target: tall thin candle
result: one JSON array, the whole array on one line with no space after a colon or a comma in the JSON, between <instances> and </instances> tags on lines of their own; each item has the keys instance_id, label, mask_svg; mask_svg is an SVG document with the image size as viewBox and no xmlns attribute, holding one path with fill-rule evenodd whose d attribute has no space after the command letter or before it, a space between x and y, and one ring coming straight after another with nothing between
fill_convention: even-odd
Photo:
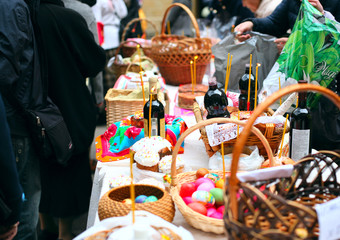
<instances>
[{"instance_id":1,"label":"tall thin candle","mask_svg":"<svg viewBox=\"0 0 340 240\"><path fill-rule=\"evenodd\" d=\"M196 86L197 79L196 70L196 61L198 58L197 54L194 58L194 86Z\"/></svg>"},{"instance_id":2,"label":"tall thin candle","mask_svg":"<svg viewBox=\"0 0 340 240\"><path fill-rule=\"evenodd\" d=\"M251 82L251 77L252 61L252 54L250 54L250 58L249 73L249 77L248 92L247 107L247 111L249 111L250 107L250 98Z\"/></svg>"},{"instance_id":3,"label":"tall thin candle","mask_svg":"<svg viewBox=\"0 0 340 240\"><path fill-rule=\"evenodd\" d=\"M168 34L171 34L170 23L170 21L168 21L167 24L167 28Z\"/></svg>"},{"instance_id":4,"label":"tall thin candle","mask_svg":"<svg viewBox=\"0 0 340 240\"><path fill-rule=\"evenodd\" d=\"M255 84L255 93L254 106L254 110L256 109L257 103L257 92L258 78L258 67L262 65L258 63L256 67L256 71Z\"/></svg>"},{"instance_id":5,"label":"tall thin candle","mask_svg":"<svg viewBox=\"0 0 340 240\"><path fill-rule=\"evenodd\" d=\"M191 76L192 90L192 94L194 94L194 83L193 68L193 62L191 59L190 64L190 68Z\"/></svg>"},{"instance_id":6,"label":"tall thin candle","mask_svg":"<svg viewBox=\"0 0 340 240\"><path fill-rule=\"evenodd\" d=\"M284 127L282 138L280 150L279 154L279 158L281 158L282 154L283 145L284 141L284 137L286 132L287 123L288 117L288 113L286 116Z\"/></svg>"},{"instance_id":7,"label":"tall thin candle","mask_svg":"<svg viewBox=\"0 0 340 240\"><path fill-rule=\"evenodd\" d=\"M130 189L130 196L132 203L131 202L132 212L132 219L133 225L135 222L135 189L133 181L133 159L134 159L132 155L130 155L130 176L131 180ZM132 154L131 151L130 154Z\"/></svg>"},{"instance_id":8,"label":"tall thin candle","mask_svg":"<svg viewBox=\"0 0 340 240\"><path fill-rule=\"evenodd\" d=\"M142 68L141 59L140 46L138 43L136 47L137 48L137 52L139 60L140 73L143 69Z\"/></svg>"},{"instance_id":9,"label":"tall thin candle","mask_svg":"<svg viewBox=\"0 0 340 240\"><path fill-rule=\"evenodd\" d=\"M237 139L239 136L239 125L237 125ZM238 110L238 120L240 120L240 110Z\"/></svg>"},{"instance_id":10,"label":"tall thin candle","mask_svg":"<svg viewBox=\"0 0 340 240\"><path fill-rule=\"evenodd\" d=\"M141 84L143 97L143 107L145 104L145 95L144 88L143 75L143 71L138 72L140 73Z\"/></svg>"},{"instance_id":11,"label":"tall thin candle","mask_svg":"<svg viewBox=\"0 0 340 240\"><path fill-rule=\"evenodd\" d=\"M228 86L230 74L231 68L231 66L233 55L230 55L230 60L229 57L229 53L228 56L227 69L226 76L225 89L225 93L227 93Z\"/></svg>"},{"instance_id":12,"label":"tall thin candle","mask_svg":"<svg viewBox=\"0 0 340 240\"><path fill-rule=\"evenodd\" d=\"M223 181L225 181L226 176L225 165L224 150L224 144L222 141L221 146L221 153L222 157L223 171Z\"/></svg>"},{"instance_id":13,"label":"tall thin candle","mask_svg":"<svg viewBox=\"0 0 340 240\"><path fill-rule=\"evenodd\" d=\"M281 90L281 85L280 76L279 79L279 90ZM282 98L280 96L280 107L282 103Z\"/></svg>"},{"instance_id":14,"label":"tall thin candle","mask_svg":"<svg viewBox=\"0 0 340 240\"><path fill-rule=\"evenodd\" d=\"M148 129L149 133L149 138L151 138L151 121L152 115L151 117L152 105L152 94L150 94L150 99L149 97L150 101L149 99L150 103L149 114L149 125ZM150 92L154 91L152 89L151 88Z\"/></svg>"}]
</instances>

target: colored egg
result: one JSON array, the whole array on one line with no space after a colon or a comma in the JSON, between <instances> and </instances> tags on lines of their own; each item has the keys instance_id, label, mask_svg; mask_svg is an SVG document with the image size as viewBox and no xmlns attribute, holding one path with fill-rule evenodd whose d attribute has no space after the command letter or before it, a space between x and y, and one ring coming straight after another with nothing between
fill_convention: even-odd
<instances>
[{"instance_id":1,"label":"colored egg","mask_svg":"<svg viewBox=\"0 0 340 240\"><path fill-rule=\"evenodd\" d=\"M205 182L201 184L197 187L197 191L205 191L209 192L211 189L215 188L215 185L213 183L209 182Z\"/></svg>"},{"instance_id":2,"label":"colored egg","mask_svg":"<svg viewBox=\"0 0 340 240\"><path fill-rule=\"evenodd\" d=\"M217 210L213 207L211 207L207 209L207 216L209 217L213 214L217 212Z\"/></svg>"},{"instance_id":3,"label":"colored egg","mask_svg":"<svg viewBox=\"0 0 340 240\"><path fill-rule=\"evenodd\" d=\"M136 203L143 203L147 198L147 196L145 195L140 195L136 197L135 200Z\"/></svg>"},{"instance_id":4,"label":"colored egg","mask_svg":"<svg viewBox=\"0 0 340 240\"><path fill-rule=\"evenodd\" d=\"M199 168L196 172L196 178L198 179L203 177L210 172L209 171L209 170L205 168Z\"/></svg>"},{"instance_id":5,"label":"colored egg","mask_svg":"<svg viewBox=\"0 0 340 240\"><path fill-rule=\"evenodd\" d=\"M212 206L214 205L215 201L214 197L209 192L205 191L197 191L193 193L192 198L193 202L197 202L201 203L207 207Z\"/></svg>"},{"instance_id":6,"label":"colored egg","mask_svg":"<svg viewBox=\"0 0 340 240\"><path fill-rule=\"evenodd\" d=\"M122 202L126 204L132 204L132 200L129 198L125 199L122 201Z\"/></svg>"},{"instance_id":7,"label":"colored egg","mask_svg":"<svg viewBox=\"0 0 340 240\"><path fill-rule=\"evenodd\" d=\"M218 175L219 174L213 173L209 173L207 174L203 177L211 179L214 183L220 179Z\"/></svg>"},{"instance_id":8,"label":"colored egg","mask_svg":"<svg viewBox=\"0 0 340 240\"><path fill-rule=\"evenodd\" d=\"M188 204L193 202L192 197L184 197L183 200L184 201L187 206Z\"/></svg>"},{"instance_id":9,"label":"colored egg","mask_svg":"<svg viewBox=\"0 0 340 240\"><path fill-rule=\"evenodd\" d=\"M180 193L181 198L186 197L190 196L191 197L193 193L194 192L196 191L196 187L195 183L191 182L187 183L183 183L181 186Z\"/></svg>"},{"instance_id":10,"label":"colored egg","mask_svg":"<svg viewBox=\"0 0 340 240\"><path fill-rule=\"evenodd\" d=\"M223 219L223 214L217 211L216 212L209 216L212 218L219 219Z\"/></svg>"},{"instance_id":11,"label":"colored egg","mask_svg":"<svg viewBox=\"0 0 340 240\"><path fill-rule=\"evenodd\" d=\"M196 188L203 183L208 182L212 183L213 185L214 183L211 179L203 177L198 179L195 181L195 184Z\"/></svg>"},{"instance_id":12,"label":"colored egg","mask_svg":"<svg viewBox=\"0 0 340 240\"><path fill-rule=\"evenodd\" d=\"M224 203L223 194L223 190L219 188L214 188L209 191L210 193L214 198L215 199L215 203L219 206L223 205Z\"/></svg>"},{"instance_id":13,"label":"colored egg","mask_svg":"<svg viewBox=\"0 0 340 240\"><path fill-rule=\"evenodd\" d=\"M207 208L202 204L197 202L193 202L193 203L188 204L188 208L189 207L193 210L197 212L206 216L207 214Z\"/></svg>"},{"instance_id":14,"label":"colored egg","mask_svg":"<svg viewBox=\"0 0 340 240\"><path fill-rule=\"evenodd\" d=\"M220 180L217 180L215 184L216 188L218 188L223 189L224 185L224 180L222 179L218 179Z\"/></svg>"},{"instance_id":15,"label":"colored egg","mask_svg":"<svg viewBox=\"0 0 340 240\"><path fill-rule=\"evenodd\" d=\"M145 203L150 202L154 202L158 200L158 198L152 195L148 197L147 197L144 202Z\"/></svg>"},{"instance_id":16,"label":"colored egg","mask_svg":"<svg viewBox=\"0 0 340 240\"><path fill-rule=\"evenodd\" d=\"M221 207L220 205L217 209L217 211L223 214L224 214L224 211L225 207L223 204Z\"/></svg>"}]
</instances>

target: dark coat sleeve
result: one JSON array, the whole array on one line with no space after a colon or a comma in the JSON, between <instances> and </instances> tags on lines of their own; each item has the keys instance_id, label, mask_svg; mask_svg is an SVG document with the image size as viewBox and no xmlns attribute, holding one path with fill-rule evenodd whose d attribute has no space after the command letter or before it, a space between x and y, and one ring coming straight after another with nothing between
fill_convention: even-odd
<instances>
[{"instance_id":1,"label":"dark coat sleeve","mask_svg":"<svg viewBox=\"0 0 340 240\"><path fill-rule=\"evenodd\" d=\"M4 222L0 222L0 225L5 226L10 226L19 221L19 217L22 205L22 191L17 171L16 164L11 142L9 128L7 123L5 110L2 99L1 94L0 95L0 158L0 191L6 199L2 199L12 211L8 218Z\"/></svg>"},{"instance_id":2,"label":"dark coat sleeve","mask_svg":"<svg viewBox=\"0 0 340 240\"><path fill-rule=\"evenodd\" d=\"M252 21L254 25L253 30L259 32L271 35L278 37L280 37L286 33L289 28L290 28L288 19L289 17L289 1L293 1L291 0L283 0L277 7L273 12L272 14L267 17L263 18L252 18L251 21Z\"/></svg>"}]
</instances>

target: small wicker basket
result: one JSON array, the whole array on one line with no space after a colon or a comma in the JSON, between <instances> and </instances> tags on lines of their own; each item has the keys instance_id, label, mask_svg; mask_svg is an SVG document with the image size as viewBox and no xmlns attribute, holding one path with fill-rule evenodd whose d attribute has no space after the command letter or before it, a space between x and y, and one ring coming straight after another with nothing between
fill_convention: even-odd
<instances>
[{"instance_id":1,"label":"small wicker basket","mask_svg":"<svg viewBox=\"0 0 340 240\"><path fill-rule=\"evenodd\" d=\"M274 128L274 124L265 124L264 128L260 129L266 138L274 154L276 154L282 139L283 132L283 128ZM260 140L257 136L252 133L249 136L247 140L246 146L257 146L259 150L259 154L267 158L267 152ZM220 145L218 146L210 146L209 142L205 128L201 128L200 131L202 139L206 148L208 155L211 156L215 153L220 149ZM199 123L203 121L201 110L197 102L195 102L193 106L194 108L194 113L197 123ZM226 146L231 146L231 147L235 145L237 139L232 139L223 143ZM229 112L236 111L238 110L238 108L232 107L233 108L228 107ZM273 110L269 109L265 111L269 115L273 115ZM289 128L285 131L288 132Z\"/></svg>"},{"instance_id":2,"label":"small wicker basket","mask_svg":"<svg viewBox=\"0 0 340 240\"><path fill-rule=\"evenodd\" d=\"M121 41L122 42L126 41L125 37L127 32L130 28L132 24L134 24L138 22L142 22L144 21L148 23L152 26L155 31L155 35L158 35L158 32L156 27L154 23L153 24L150 20L143 18L134 18L127 24L123 31ZM122 53L123 57L129 57L133 55L136 51L136 46L132 46L128 44L125 42L122 47ZM143 49L145 55L149 57L151 56L151 43L150 46L141 44L140 45Z\"/></svg>"},{"instance_id":3,"label":"small wicker basket","mask_svg":"<svg viewBox=\"0 0 340 240\"><path fill-rule=\"evenodd\" d=\"M155 186L140 184L135 185L135 192L136 196L141 195L151 196L152 195L156 196L158 200L154 202L142 203L135 203L135 210L144 210L156 215L164 219L169 222L172 222L175 214L175 207L170 195L164 190ZM130 184L125 186L117 187L110 190L106 193L103 196L99 201L98 210L99 219L102 220L111 217L126 216L131 210L131 205L121 202L125 199L130 198Z\"/></svg>"},{"instance_id":4,"label":"small wicker basket","mask_svg":"<svg viewBox=\"0 0 340 240\"><path fill-rule=\"evenodd\" d=\"M333 92L323 87L309 84L296 84L283 88L276 92L259 105L248 120L244 129L237 141L234 148L230 176L228 181L226 194L224 198L225 202L225 214L224 218L228 239L317 239L318 233L318 222L317 215L313 207L317 202L326 201L340 195L340 184L337 177L340 171L340 154L335 152L324 152L324 154L309 156L305 159L300 161L295 164L292 176L285 178L274 178L260 181L244 182L240 182L236 175L240 155L249 135L251 128L257 117L278 99L290 93L304 91L315 91L323 94L331 100L340 108L340 97Z\"/></svg>"},{"instance_id":5,"label":"small wicker basket","mask_svg":"<svg viewBox=\"0 0 340 240\"><path fill-rule=\"evenodd\" d=\"M181 173L177 175L176 164L176 159L180 145L181 145L185 138L187 136L194 131L208 125L215 123L233 123L243 125L246 123L228 118L214 118L212 119L206 120L196 124L185 131L178 140L173 151L172 157L171 176L172 179L170 192L173 199L176 205L182 214L185 219L189 224L195 228L199 229L206 232L210 232L218 234L223 234L224 232L223 220L211 218L203 215L194 211L187 206L179 194L180 190L182 184L188 182L193 182L196 178L196 172L189 172ZM263 135L257 128L253 127L252 130L261 140L265 148L268 151L271 167L273 162L273 155L270 147L266 139ZM223 171L210 171L216 173L221 177L223 177Z\"/></svg>"},{"instance_id":6,"label":"small wicker basket","mask_svg":"<svg viewBox=\"0 0 340 240\"><path fill-rule=\"evenodd\" d=\"M206 70L207 65L210 63L211 55L211 42L210 38L200 38L200 31L195 17L189 8L180 3L175 3L167 8L163 17L162 24L161 34L152 38L152 53L151 57L158 66L161 74L166 80L167 84L176 85L191 83L190 61L194 61L195 56L199 57L195 60L196 68L196 82L197 84L201 83ZM196 38L189 38L184 36L172 35L165 35L165 29L167 16L170 10L175 6L181 7L190 17L196 33Z\"/></svg>"},{"instance_id":7,"label":"small wicker basket","mask_svg":"<svg viewBox=\"0 0 340 240\"><path fill-rule=\"evenodd\" d=\"M130 89L116 89L112 88L108 90L108 91L105 97L106 105L106 119L107 127L116 122L120 121L124 118L128 116L132 115L137 111L143 110L144 104L143 99L112 99L120 95L124 95L125 96L129 94L134 90ZM168 93L164 93L164 99L166 104L165 107L165 113L169 115L169 98L167 94Z\"/></svg>"}]
</instances>

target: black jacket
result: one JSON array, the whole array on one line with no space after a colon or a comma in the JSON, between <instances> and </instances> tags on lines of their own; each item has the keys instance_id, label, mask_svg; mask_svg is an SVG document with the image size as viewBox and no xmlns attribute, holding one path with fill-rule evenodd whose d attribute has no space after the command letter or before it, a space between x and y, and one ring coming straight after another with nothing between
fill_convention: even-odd
<instances>
[{"instance_id":1,"label":"black jacket","mask_svg":"<svg viewBox=\"0 0 340 240\"><path fill-rule=\"evenodd\" d=\"M301 2L300 0L283 0L277 7L272 14L267 17L263 18L252 18L251 20L254 25L253 30L259 32L271 35L278 37L285 35L288 29L292 29L294 25L300 8ZM333 15L337 21L340 21L340 0L319 0L325 10L333 14Z\"/></svg>"}]
</instances>

